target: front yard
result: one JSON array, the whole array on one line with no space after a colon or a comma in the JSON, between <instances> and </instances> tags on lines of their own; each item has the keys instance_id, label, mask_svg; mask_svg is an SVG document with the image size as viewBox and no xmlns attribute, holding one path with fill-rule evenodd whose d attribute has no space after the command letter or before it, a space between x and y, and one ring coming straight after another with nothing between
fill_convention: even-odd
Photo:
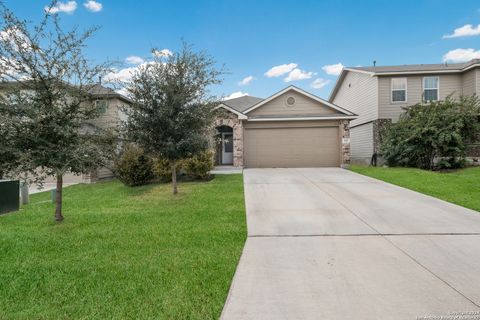
<instances>
[{"instance_id":1,"label":"front yard","mask_svg":"<svg viewBox=\"0 0 480 320\"><path fill-rule=\"evenodd\" d=\"M469 208L475 210L480 211L480 167L465 169L447 173L443 172L434 172L411 168L396 168L360 166L352 165L349 169L355 172L378 179L438 198Z\"/></svg>"},{"instance_id":2,"label":"front yard","mask_svg":"<svg viewBox=\"0 0 480 320\"><path fill-rule=\"evenodd\" d=\"M180 184L180 196L172 197L170 184L128 188L116 181L89 185L79 185L66 188L64 192L64 212L66 220L57 226L53 221L53 205L49 200L49 192L31 196L31 204L24 206L21 212L0 216L0 319L123 319L127 318L186 319L214 319L219 318L246 236L242 175L223 175L209 182Z\"/></svg>"}]
</instances>

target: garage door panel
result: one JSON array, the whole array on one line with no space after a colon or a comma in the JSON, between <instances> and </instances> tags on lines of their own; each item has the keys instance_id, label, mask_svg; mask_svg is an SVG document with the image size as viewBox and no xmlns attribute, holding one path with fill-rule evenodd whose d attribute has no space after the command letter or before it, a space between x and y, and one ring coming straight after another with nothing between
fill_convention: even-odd
<instances>
[{"instance_id":1,"label":"garage door panel","mask_svg":"<svg viewBox=\"0 0 480 320\"><path fill-rule=\"evenodd\" d=\"M339 136L338 127L319 127L311 128L247 128L245 131L245 162L247 167L307 167L338 166L340 154L339 149Z\"/></svg>"}]
</instances>

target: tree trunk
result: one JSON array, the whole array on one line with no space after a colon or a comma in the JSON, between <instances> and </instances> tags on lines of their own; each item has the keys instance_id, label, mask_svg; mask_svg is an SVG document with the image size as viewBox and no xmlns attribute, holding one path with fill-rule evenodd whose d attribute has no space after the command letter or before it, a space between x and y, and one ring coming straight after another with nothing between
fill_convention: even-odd
<instances>
[{"instance_id":1,"label":"tree trunk","mask_svg":"<svg viewBox=\"0 0 480 320\"><path fill-rule=\"evenodd\" d=\"M171 167L172 173L172 179L173 193L175 196L178 192L177 185L177 180L176 165L176 161L172 161Z\"/></svg>"},{"instance_id":2,"label":"tree trunk","mask_svg":"<svg viewBox=\"0 0 480 320\"><path fill-rule=\"evenodd\" d=\"M57 173L56 180L56 200L55 219L58 223L59 222L63 221L64 218L62 214L62 198L63 178L63 174Z\"/></svg>"}]
</instances>

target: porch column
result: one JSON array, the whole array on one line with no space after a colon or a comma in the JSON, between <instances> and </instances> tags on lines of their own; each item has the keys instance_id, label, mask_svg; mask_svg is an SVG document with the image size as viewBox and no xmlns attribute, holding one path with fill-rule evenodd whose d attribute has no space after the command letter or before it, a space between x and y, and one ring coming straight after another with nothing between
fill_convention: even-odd
<instances>
[{"instance_id":1,"label":"porch column","mask_svg":"<svg viewBox=\"0 0 480 320\"><path fill-rule=\"evenodd\" d=\"M233 165L236 167L243 167L244 163L243 158L243 133L244 133L242 121L237 119L237 120L233 127L233 146L234 150L233 159Z\"/></svg>"},{"instance_id":2,"label":"porch column","mask_svg":"<svg viewBox=\"0 0 480 320\"><path fill-rule=\"evenodd\" d=\"M348 167L350 163L350 137L349 120L342 120L340 121L341 141L341 167L344 168L348 168Z\"/></svg>"}]
</instances>

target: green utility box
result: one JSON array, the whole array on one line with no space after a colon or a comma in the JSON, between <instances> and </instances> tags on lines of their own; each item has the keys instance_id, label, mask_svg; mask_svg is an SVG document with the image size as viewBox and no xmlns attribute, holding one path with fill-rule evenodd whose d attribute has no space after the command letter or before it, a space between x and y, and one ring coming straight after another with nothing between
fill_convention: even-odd
<instances>
[{"instance_id":1,"label":"green utility box","mask_svg":"<svg viewBox=\"0 0 480 320\"><path fill-rule=\"evenodd\" d=\"M19 180L0 180L0 214L11 212L19 210L19 200L20 196L19 191Z\"/></svg>"}]
</instances>

